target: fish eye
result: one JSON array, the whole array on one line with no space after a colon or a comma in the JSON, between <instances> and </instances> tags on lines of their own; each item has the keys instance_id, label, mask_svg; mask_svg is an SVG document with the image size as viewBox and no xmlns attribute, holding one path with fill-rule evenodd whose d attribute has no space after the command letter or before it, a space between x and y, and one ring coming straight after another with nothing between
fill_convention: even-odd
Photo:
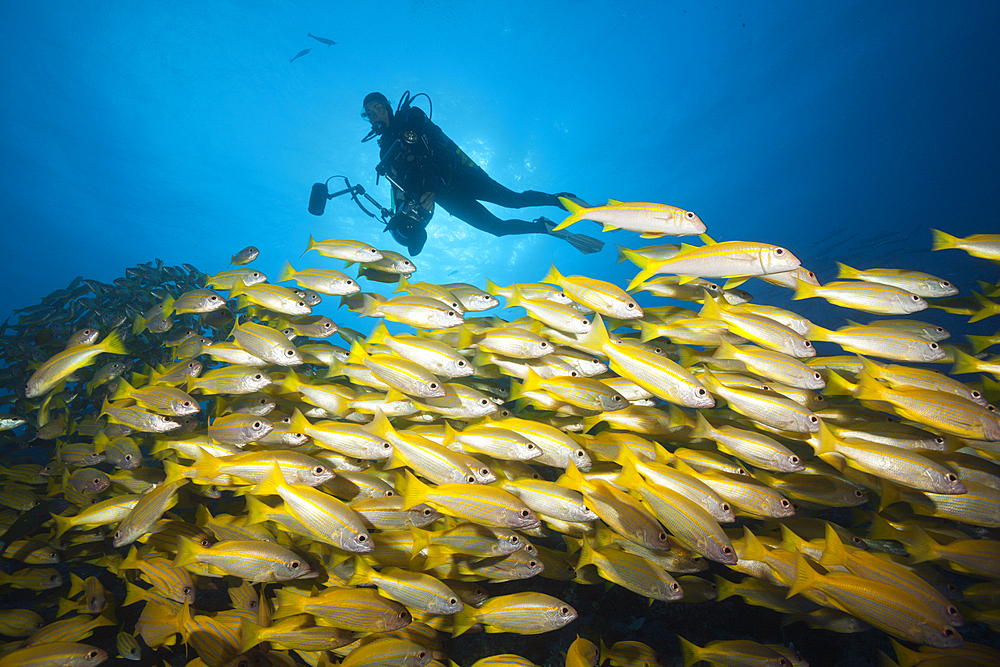
<instances>
[{"instance_id":1,"label":"fish eye","mask_svg":"<svg viewBox=\"0 0 1000 667\"><path fill-rule=\"evenodd\" d=\"M58 574L54 574L50 576L50 581L54 581L53 582L58 580L59 576Z\"/></svg>"},{"instance_id":2,"label":"fish eye","mask_svg":"<svg viewBox=\"0 0 1000 667\"><path fill-rule=\"evenodd\" d=\"M396 495L396 491L389 489L391 490L386 491L384 495L384 497L393 497Z\"/></svg>"},{"instance_id":3,"label":"fish eye","mask_svg":"<svg viewBox=\"0 0 1000 667\"><path fill-rule=\"evenodd\" d=\"M694 218L694 214L691 212L689 211L685 213L685 215L688 219L692 219Z\"/></svg>"},{"instance_id":4,"label":"fish eye","mask_svg":"<svg viewBox=\"0 0 1000 667\"><path fill-rule=\"evenodd\" d=\"M782 507L784 507L786 508L790 506L790 504L788 500L786 499L782 499L781 502Z\"/></svg>"},{"instance_id":5,"label":"fish eye","mask_svg":"<svg viewBox=\"0 0 1000 667\"><path fill-rule=\"evenodd\" d=\"M523 518L529 518L530 516L530 510L526 509L519 511L520 516Z\"/></svg>"},{"instance_id":6,"label":"fish eye","mask_svg":"<svg viewBox=\"0 0 1000 667\"><path fill-rule=\"evenodd\" d=\"M737 474L742 475L746 475L750 474L743 468L738 466L737 470Z\"/></svg>"},{"instance_id":7,"label":"fish eye","mask_svg":"<svg viewBox=\"0 0 1000 667\"><path fill-rule=\"evenodd\" d=\"M94 478L93 481L94 484L100 484L101 482L100 478Z\"/></svg>"},{"instance_id":8,"label":"fish eye","mask_svg":"<svg viewBox=\"0 0 1000 667\"><path fill-rule=\"evenodd\" d=\"M864 497L864 493L860 490L855 490L854 495L859 498L860 498Z\"/></svg>"},{"instance_id":9,"label":"fish eye","mask_svg":"<svg viewBox=\"0 0 1000 667\"><path fill-rule=\"evenodd\" d=\"M87 659L95 659L99 655L99 651L95 649L87 653L86 656Z\"/></svg>"},{"instance_id":10,"label":"fish eye","mask_svg":"<svg viewBox=\"0 0 1000 667\"><path fill-rule=\"evenodd\" d=\"M256 609L259 603L255 600L251 600L248 605L251 610Z\"/></svg>"},{"instance_id":11,"label":"fish eye","mask_svg":"<svg viewBox=\"0 0 1000 667\"><path fill-rule=\"evenodd\" d=\"M534 449L535 448L534 444L529 442L526 447L529 451Z\"/></svg>"},{"instance_id":12,"label":"fish eye","mask_svg":"<svg viewBox=\"0 0 1000 667\"><path fill-rule=\"evenodd\" d=\"M428 384L428 387L431 389L437 389L438 387L438 383L434 382L432 382Z\"/></svg>"},{"instance_id":13,"label":"fish eye","mask_svg":"<svg viewBox=\"0 0 1000 667\"><path fill-rule=\"evenodd\" d=\"M262 422L258 421L256 421L252 423L251 427L255 430L262 428Z\"/></svg>"},{"instance_id":14,"label":"fish eye","mask_svg":"<svg viewBox=\"0 0 1000 667\"><path fill-rule=\"evenodd\" d=\"M472 475L471 475L466 478L466 483L473 484L477 483L476 482L476 478Z\"/></svg>"},{"instance_id":15,"label":"fish eye","mask_svg":"<svg viewBox=\"0 0 1000 667\"><path fill-rule=\"evenodd\" d=\"M297 569L300 567L300 563L298 560L294 560L289 563L289 568L293 570Z\"/></svg>"},{"instance_id":16,"label":"fish eye","mask_svg":"<svg viewBox=\"0 0 1000 667\"><path fill-rule=\"evenodd\" d=\"M707 394L707 390L703 388L699 388L701 389L698 389L697 394L700 396L704 396Z\"/></svg>"},{"instance_id":17,"label":"fish eye","mask_svg":"<svg viewBox=\"0 0 1000 667\"><path fill-rule=\"evenodd\" d=\"M675 582L674 582L670 585L670 588L672 591L676 591L680 589L679 585Z\"/></svg>"},{"instance_id":18,"label":"fish eye","mask_svg":"<svg viewBox=\"0 0 1000 667\"><path fill-rule=\"evenodd\" d=\"M489 404L489 403L488 399L482 399L480 402L481 405L485 406Z\"/></svg>"},{"instance_id":19,"label":"fish eye","mask_svg":"<svg viewBox=\"0 0 1000 667\"><path fill-rule=\"evenodd\" d=\"M793 455L789 457L789 461L794 464L795 464L799 463L799 459L800 458L795 455Z\"/></svg>"},{"instance_id":20,"label":"fish eye","mask_svg":"<svg viewBox=\"0 0 1000 667\"><path fill-rule=\"evenodd\" d=\"M627 303L626 304L626 308L631 309L632 309L637 305L631 302L629 302Z\"/></svg>"},{"instance_id":21,"label":"fish eye","mask_svg":"<svg viewBox=\"0 0 1000 667\"><path fill-rule=\"evenodd\" d=\"M939 347L937 343L933 343L933 342L929 344L930 349L935 350L939 349Z\"/></svg>"},{"instance_id":22,"label":"fish eye","mask_svg":"<svg viewBox=\"0 0 1000 667\"><path fill-rule=\"evenodd\" d=\"M943 633L945 637L950 637L954 635L955 633L954 629L949 627L945 629Z\"/></svg>"},{"instance_id":23,"label":"fish eye","mask_svg":"<svg viewBox=\"0 0 1000 667\"><path fill-rule=\"evenodd\" d=\"M576 450L575 455L578 457L576 458L581 458L586 454L582 451L584 450Z\"/></svg>"},{"instance_id":24,"label":"fish eye","mask_svg":"<svg viewBox=\"0 0 1000 667\"><path fill-rule=\"evenodd\" d=\"M403 611L398 613L398 618L405 620L409 615L410 614L406 611Z\"/></svg>"},{"instance_id":25,"label":"fish eye","mask_svg":"<svg viewBox=\"0 0 1000 667\"><path fill-rule=\"evenodd\" d=\"M423 516L429 516L431 515L433 510L430 508L425 508L422 512Z\"/></svg>"},{"instance_id":26,"label":"fish eye","mask_svg":"<svg viewBox=\"0 0 1000 667\"><path fill-rule=\"evenodd\" d=\"M116 531L114 535L114 538L117 539L121 537L121 531L119 530L120 531Z\"/></svg>"},{"instance_id":27,"label":"fish eye","mask_svg":"<svg viewBox=\"0 0 1000 667\"><path fill-rule=\"evenodd\" d=\"M519 537L516 535L512 535L510 538L510 543L513 544L518 544L519 542Z\"/></svg>"},{"instance_id":28,"label":"fish eye","mask_svg":"<svg viewBox=\"0 0 1000 667\"><path fill-rule=\"evenodd\" d=\"M811 342L811 341L806 340L805 342L804 340L804 347L808 348L812 348L813 346Z\"/></svg>"},{"instance_id":29,"label":"fish eye","mask_svg":"<svg viewBox=\"0 0 1000 667\"><path fill-rule=\"evenodd\" d=\"M784 254L784 250L781 248L776 248L775 251L775 255L780 256Z\"/></svg>"},{"instance_id":30,"label":"fish eye","mask_svg":"<svg viewBox=\"0 0 1000 667\"><path fill-rule=\"evenodd\" d=\"M722 506L722 510L726 512L729 512L733 510L731 510L731 506L727 503L723 503Z\"/></svg>"},{"instance_id":31,"label":"fish eye","mask_svg":"<svg viewBox=\"0 0 1000 667\"><path fill-rule=\"evenodd\" d=\"M288 357L291 357L295 355L295 351L291 349L286 349L284 354Z\"/></svg>"},{"instance_id":32,"label":"fish eye","mask_svg":"<svg viewBox=\"0 0 1000 667\"><path fill-rule=\"evenodd\" d=\"M452 311L448 311L447 314L449 317L453 317L456 315L455 311L451 310Z\"/></svg>"},{"instance_id":33,"label":"fish eye","mask_svg":"<svg viewBox=\"0 0 1000 667\"><path fill-rule=\"evenodd\" d=\"M732 554L734 552L733 551L732 547L728 546L723 546L722 550L723 554L728 555Z\"/></svg>"},{"instance_id":34,"label":"fish eye","mask_svg":"<svg viewBox=\"0 0 1000 667\"><path fill-rule=\"evenodd\" d=\"M186 586L182 588L182 593L188 596L191 592L191 587L187 586Z\"/></svg>"},{"instance_id":35,"label":"fish eye","mask_svg":"<svg viewBox=\"0 0 1000 667\"><path fill-rule=\"evenodd\" d=\"M918 302L920 301L920 297L917 295L911 295L911 299L916 302Z\"/></svg>"},{"instance_id":36,"label":"fish eye","mask_svg":"<svg viewBox=\"0 0 1000 667\"><path fill-rule=\"evenodd\" d=\"M819 423L819 418L812 414L809 418L810 423L815 424Z\"/></svg>"},{"instance_id":37,"label":"fish eye","mask_svg":"<svg viewBox=\"0 0 1000 667\"><path fill-rule=\"evenodd\" d=\"M975 390L971 390L971 395L972 397L977 399L982 397L981 393Z\"/></svg>"},{"instance_id":38,"label":"fish eye","mask_svg":"<svg viewBox=\"0 0 1000 667\"><path fill-rule=\"evenodd\" d=\"M659 541L664 542L668 540L668 537L666 533L661 531L657 536L657 537Z\"/></svg>"},{"instance_id":39,"label":"fish eye","mask_svg":"<svg viewBox=\"0 0 1000 667\"><path fill-rule=\"evenodd\" d=\"M946 480L950 482L954 482L958 481L958 477L954 474L950 473L946 475Z\"/></svg>"},{"instance_id":40,"label":"fish eye","mask_svg":"<svg viewBox=\"0 0 1000 667\"><path fill-rule=\"evenodd\" d=\"M568 615L570 609L566 606L564 606L559 609L561 615Z\"/></svg>"},{"instance_id":41,"label":"fish eye","mask_svg":"<svg viewBox=\"0 0 1000 667\"><path fill-rule=\"evenodd\" d=\"M359 543L363 543L367 541L368 536L367 535L362 533L357 535L357 540Z\"/></svg>"},{"instance_id":42,"label":"fish eye","mask_svg":"<svg viewBox=\"0 0 1000 667\"><path fill-rule=\"evenodd\" d=\"M124 458L125 460L126 461L131 461L132 457L131 454L126 454Z\"/></svg>"},{"instance_id":43,"label":"fish eye","mask_svg":"<svg viewBox=\"0 0 1000 667\"><path fill-rule=\"evenodd\" d=\"M391 444L387 442L383 442L382 444L382 448L386 450L391 448Z\"/></svg>"},{"instance_id":44,"label":"fish eye","mask_svg":"<svg viewBox=\"0 0 1000 667\"><path fill-rule=\"evenodd\" d=\"M956 615L959 613L957 609L954 605L950 605L947 609L948 614Z\"/></svg>"},{"instance_id":45,"label":"fish eye","mask_svg":"<svg viewBox=\"0 0 1000 667\"><path fill-rule=\"evenodd\" d=\"M319 475L324 473L325 469L321 466L315 466L313 470L314 474Z\"/></svg>"}]
</instances>

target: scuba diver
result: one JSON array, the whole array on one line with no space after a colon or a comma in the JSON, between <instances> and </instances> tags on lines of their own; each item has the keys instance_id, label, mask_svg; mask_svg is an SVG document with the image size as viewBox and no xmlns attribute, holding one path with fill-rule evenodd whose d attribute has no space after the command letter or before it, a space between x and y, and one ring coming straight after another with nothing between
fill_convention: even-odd
<instances>
[{"instance_id":1,"label":"scuba diver","mask_svg":"<svg viewBox=\"0 0 1000 667\"><path fill-rule=\"evenodd\" d=\"M435 204L474 227L495 236L541 233L564 239L584 254L599 252L603 246L603 242L585 235L553 230L556 223L542 216L530 222L516 219L502 221L479 202L485 201L509 208L552 206L563 208L558 197L564 197L589 208L587 203L568 193L551 194L535 191L515 192L498 183L464 153L421 109L411 106L412 99L407 91L394 112L385 95L375 92L364 97L362 117L371 123L372 131L361 141L366 142L377 136L380 149L380 162L375 172L391 181L395 213L386 226L396 241L407 247L411 256L419 254L427 240L426 227L433 214Z\"/></svg>"}]
</instances>

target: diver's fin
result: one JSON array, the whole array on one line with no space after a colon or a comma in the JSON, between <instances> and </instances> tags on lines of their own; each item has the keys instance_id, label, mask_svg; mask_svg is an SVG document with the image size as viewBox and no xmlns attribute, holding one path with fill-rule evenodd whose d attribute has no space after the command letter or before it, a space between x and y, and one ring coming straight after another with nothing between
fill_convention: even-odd
<instances>
[{"instance_id":1,"label":"diver's fin","mask_svg":"<svg viewBox=\"0 0 1000 667\"><path fill-rule=\"evenodd\" d=\"M540 217L535 221L544 225L547 233L552 236L566 240L578 250L585 254L590 254L598 252L604 247L604 243L597 239L581 234L571 233L565 230L554 231L556 223L544 217Z\"/></svg>"},{"instance_id":2,"label":"diver's fin","mask_svg":"<svg viewBox=\"0 0 1000 667\"><path fill-rule=\"evenodd\" d=\"M582 234L569 233L563 238L581 252L585 254L589 254L596 253L603 249L605 243L597 239Z\"/></svg>"}]
</instances>

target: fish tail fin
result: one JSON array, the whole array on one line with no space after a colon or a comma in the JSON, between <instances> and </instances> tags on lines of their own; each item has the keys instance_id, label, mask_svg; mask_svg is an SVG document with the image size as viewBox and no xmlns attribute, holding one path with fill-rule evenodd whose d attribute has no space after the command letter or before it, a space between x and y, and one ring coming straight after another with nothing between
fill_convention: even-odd
<instances>
[{"instance_id":1,"label":"fish tail fin","mask_svg":"<svg viewBox=\"0 0 1000 667\"><path fill-rule=\"evenodd\" d=\"M954 364L951 370L951 374L966 374L978 372L978 359L956 348L954 351Z\"/></svg>"},{"instance_id":2,"label":"fish tail fin","mask_svg":"<svg viewBox=\"0 0 1000 667\"><path fill-rule=\"evenodd\" d=\"M629 258L634 263L642 269L632 280L627 287L626 291L630 292L634 290L649 278L657 273L663 263L645 257L637 253L633 253Z\"/></svg>"},{"instance_id":3,"label":"fish tail fin","mask_svg":"<svg viewBox=\"0 0 1000 667\"><path fill-rule=\"evenodd\" d=\"M819 563L825 567L836 565L842 566L846 563L847 557L847 553L844 545L839 535L829 522L825 527L825 548L821 557Z\"/></svg>"},{"instance_id":4,"label":"fish tail fin","mask_svg":"<svg viewBox=\"0 0 1000 667\"><path fill-rule=\"evenodd\" d=\"M60 537L73 527L73 522L71 518L55 514L51 514L55 522L56 530L55 537L58 538Z\"/></svg>"},{"instance_id":5,"label":"fish tail fin","mask_svg":"<svg viewBox=\"0 0 1000 667\"><path fill-rule=\"evenodd\" d=\"M260 637L260 626L256 623L244 617L241 621L241 632L240 651L245 653L256 646L261 642Z\"/></svg>"},{"instance_id":6,"label":"fish tail fin","mask_svg":"<svg viewBox=\"0 0 1000 667\"><path fill-rule=\"evenodd\" d=\"M308 434L311 429L311 424L298 408L293 408L292 420L290 427L291 432L297 433Z\"/></svg>"},{"instance_id":7,"label":"fish tail fin","mask_svg":"<svg viewBox=\"0 0 1000 667\"><path fill-rule=\"evenodd\" d=\"M370 346L373 345L378 345L383 343L389 335L389 333L384 321L380 321L376 326L371 333L365 340L365 344Z\"/></svg>"},{"instance_id":8,"label":"fish tail fin","mask_svg":"<svg viewBox=\"0 0 1000 667\"><path fill-rule=\"evenodd\" d=\"M119 378L118 384L115 390L111 394L109 398L113 401L121 400L129 397L132 392L134 392L134 388L123 378Z\"/></svg>"},{"instance_id":9,"label":"fish tail fin","mask_svg":"<svg viewBox=\"0 0 1000 667\"><path fill-rule=\"evenodd\" d=\"M994 344L994 336L980 336L967 334L966 337L969 341L972 347L974 353L978 354L989 347Z\"/></svg>"},{"instance_id":10,"label":"fish tail fin","mask_svg":"<svg viewBox=\"0 0 1000 667\"><path fill-rule=\"evenodd\" d=\"M836 371L832 369L826 369L826 386L822 392L823 395L832 396L853 396L858 385L851 383Z\"/></svg>"},{"instance_id":11,"label":"fish tail fin","mask_svg":"<svg viewBox=\"0 0 1000 667\"><path fill-rule=\"evenodd\" d=\"M351 342L350 351L347 360L348 364L364 365L364 362L369 358L368 354L357 340Z\"/></svg>"},{"instance_id":12,"label":"fish tail fin","mask_svg":"<svg viewBox=\"0 0 1000 667\"><path fill-rule=\"evenodd\" d=\"M517 307L521 305L523 300L523 297L518 289L515 286L512 290L510 295L507 300L507 307Z\"/></svg>"},{"instance_id":13,"label":"fish tail fin","mask_svg":"<svg viewBox=\"0 0 1000 667\"><path fill-rule=\"evenodd\" d=\"M314 249L318 243L314 239L310 233L309 240L307 248L300 257L310 250Z\"/></svg>"},{"instance_id":14,"label":"fish tail fin","mask_svg":"<svg viewBox=\"0 0 1000 667\"><path fill-rule=\"evenodd\" d=\"M486 284L485 291L489 294L493 296L497 296L502 289L489 279L487 279Z\"/></svg>"},{"instance_id":15,"label":"fish tail fin","mask_svg":"<svg viewBox=\"0 0 1000 667\"><path fill-rule=\"evenodd\" d=\"M822 327L811 322L807 322L807 337L810 341L829 342L833 342L830 337L834 332L833 331Z\"/></svg>"},{"instance_id":16,"label":"fish tail fin","mask_svg":"<svg viewBox=\"0 0 1000 667\"><path fill-rule=\"evenodd\" d=\"M939 546L930 536L926 531L918 526L914 526L913 532L911 536L911 540L907 545L907 550L911 557L911 562L915 564L927 561L936 558L936 551Z\"/></svg>"},{"instance_id":17,"label":"fish tail fin","mask_svg":"<svg viewBox=\"0 0 1000 667\"><path fill-rule=\"evenodd\" d=\"M357 555L354 558L354 570L346 585L349 586L355 586L370 583L373 570L364 560L361 556ZM416 551L415 545L413 550Z\"/></svg>"},{"instance_id":18,"label":"fish tail fin","mask_svg":"<svg viewBox=\"0 0 1000 667\"><path fill-rule=\"evenodd\" d=\"M854 390L853 395L860 400L883 400L882 396L884 388L879 381L862 370L859 374L859 381Z\"/></svg>"},{"instance_id":19,"label":"fish tail fin","mask_svg":"<svg viewBox=\"0 0 1000 667\"><path fill-rule=\"evenodd\" d=\"M105 352L109 354L113 354L124 355L128 354L126 349L117 330L113 330L100 344Z\"/></svg>"},{"instance_id":20,"label":"fish tail fin","mask_svg":"<svg viewBox=\"0 0 1000 667\"><path fill-rule=\"evenodd\" d=\"M576 569L579 570L585 566L593 563L594 556L595 552L588 539L585 536L580 543L581 551L576 565Z\"/></svg>"},{"instance_id":21,"label":"fish tail fin","mask_svg":"<svg viewBox=\"0 0 1000 667\"><path fill-rule=\"evenodd\" d=\"M716 586L716 596L715 601L719 602L737 594L736 591L736 585L718 574L715 574L713 578Z\"/></svg>"},{"instance_id":22,"label":"fish tail fin","mask_svg":"<svg viewBox=\"0 0 1000 667\"><path fill-rule=\"evenodd\" d=\"M552 265L551 263L549 271L546 274L541 280L541 282L550 284L559 285L563 277L553 263Z\"/></svg>"},{"instance_id":23,"label":"fish tail fin","mask_svg":"<svg viewBox=\"0 0 1000 667\"><path fill-rule=\"evenodd\" d=\"M421 482L407 469L404 474L404 485L403 496L404 500L403 505L404 509L409 509L425 501L429 487Z\"/></svg>"},{"instance_id":24,"label":"fish tail fin","mask_svg":"<svg viewBox=\"0 0 1000 667\"><path fill-rule=\"evenodd\" d=\"M452 636L453 638L463 634L474 626L476 622L474 613L469 605L466 605L465 608L452 616L453 621Z\"/></svg>"},{"instance_id":25,"label":"fish tail fin","mask_svg":"<svg viewBox=\"0 0 1000 667\"><path fill-rule=\"evenodd\" d=\"M1000 308L1000 304L991 301L981 294L977 292L972 292L973 296L982 308L970 317L969 323L976 322L990 317L996 315Z\"/></svg>"},{"instance_id":26,"label":"fish tail fin","mask_svg":"<svg viewBox=\"0 0 1000 667\"><path fill-rule=\"evenodd\" d=\"M790 588L786 596L786 600L802 592L813 589L817 580L817 573L809 564L805 556L799 553L796 560L795 577L794 583Z\"/></svg>"},{"instance_id":27,"label":"fish tail fin","mask_svg":"<svg viewBox=\"0 0 1000 667\"><path fill-rule=\"evenodd\" d=\"M793 553L801 550L801 548L808 542L793 531L782 522L779 526L782 538L780 545L782 548Z\"/></svg>"},{"instance_id":28,"label":"fish tail fin","mask_svg":"<svg viewBox=\"0 0 1000 667\"><path fill-rule=\"evenodd\" d=\"M841 262L837 262L838 272L837 279L859 279L859 271Z\"/></svg>"},{"instance_id":29,"label":"fish tail fin","mask_svg":"<svg viewBox=\"0 0 1000 667\"><path fill-rule=\"evenodd\" d=\"M696 426L691 431L688 438L697 439L712 439L715 430L699 409L696 415Z\"/></svg>"},{"instance_id":30,"label":"fish tail fin","mask_svg":"<svg viewBox=\"0 0 1000 667\"><path fill-rule=\"evenodd\" d=\"M606 327L600 314L595 312L592 322L590 330L587 334L577 340L579 345L593 352L601 353L606 346L610 343L610 337Z\"/></svg>"},{"instance_id":31,"label":"fish tail fin","mask_svg":"<svg viewBox=\"0 0 1000 667\"><path fill-rule=\"evenodd\" d=\"M83 579L71 571L70 576L71 586L68 597L72 598L84 591L85 584Z\"/></svg>"},{"instance_id":32,"label":"fish tail fin","mask_svg":"<svg viewBox=\"0 0 1000 667\"><path fill-rule=\"evenodd\" d=\"M680 636L676 635L679 641L682 654L684 667L690 667L701 660L701 657L703 652L701 648Z\"/></svg>"},{"instance_id":33,"label":"fish tail fin","mask_svg":"<svg viewBox=\"0 0 1000 667\"><path fill-rule=\"evenodd\" d=\"M178 536L177 553L172 563L173 567L181 567L196 562L197 557L201 547L197 542L183 536Z\"/></svg>"},{"instance_id":34,"label":"fish tail fin","mask_svg":"<svg viewBox=\"0 0 1000 667\"><path fill-rule=\"evenodd\" d=\"M568 227L582 219L583 215L586 213L586 209L571 200L564 197L559 197L559 200L562 205L570 214L562 221L558 225L554 227L552 231L557 231Z\"/></svg>"},{"instance_id":35,"label":"fish tail fin","mask_svg":"<svg viewBox=\"0 0 1000 667\"><path fill-rule=\"evenodd\" d=\"M640 331L640 342L644 343L659 337L659 326L651 322L646 321L643 319L639 319Z\"/></svg>"},{"instance_id":36,"label":"fish tail fin","mask_svg":"<svg viewBox=\"0 0 1000 667\"><path fill-rule=\"evenodd\" d=\"M279 274L278 278L278 282L283 282L293 280L295 272L288 260L286 260Z\"/></svg>"},{"instance_id":37,"label":"fish tail fin","mask_svg":"<svg viewBox=\"0 0 1000 667\"><path fill-rule=\"evenodd\" d=\"M246 504L247 516L245 523L246 526L255 525L263 522L268 519L268 510L271 508L266 503L251 495L244 495Z\"/></svg>"},{"instance_id":38,"label":"fish tail fin","mask_svg":"<svg viewBox=\"0 0 1000 667\"><path fill-rule=\"evenodd\" d=\"M817 291L817 287L796 277L796 286L794 295L792 296L792 300L800 300L812 298L819 296Z\"/></svg>"},{"instance_id":39,"label":"fish tail fin","mask_svg":"<svg viewBox=\"0 0 1000 667\"><path fill-rule=\"evenodd\" d=\"M264 477L250 492L253 495L277 495L279 487L285 483L285 479L275 459L269 470Z\"/></svg>"},{"instance_id":40,"label":"fish tail fin","mask_svg":"<svg viewBox=\"0 0 1000 667\"><path fill-rule=\"evenodd\" d=\"M935 251L945 249L959 248L958 247L959 238L936 229L932 229L933 238L932 245L932 250Z\"/></svg>"},{"instance_id":41,"label":"fish tail fin","mask_svg":"<svg viewBox=\"0 0 1000 667\"><path fill-rule=\"evenodd\" d=\"M744 544L740 559L756 561L762 561L765 556L764 547L757 537L744 525Z\"/></svg>"}]
</instances>

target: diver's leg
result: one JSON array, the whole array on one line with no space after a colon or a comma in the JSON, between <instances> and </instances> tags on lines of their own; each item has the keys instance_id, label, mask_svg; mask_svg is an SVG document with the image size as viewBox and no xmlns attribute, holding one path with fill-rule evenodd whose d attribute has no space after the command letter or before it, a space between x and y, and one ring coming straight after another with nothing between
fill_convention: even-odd
<instances>
[{"instance_id":1,"label":"diver's leg","mask_svg":"<svg viewBox=\"0 0 1000 667\"><path fill-rule=\"evenodd\" d=\"M457 196L452 192L444 192L436 194L435 202L452 215L464 221L477 229L498 237L509 235L540 233L544 234L548 231L545 225L539 222L529 222L521 220L502 220L485 208L480 202L466 196Z\"/></svg>"},{"instance_id":2,"label":"diver's leg","mask_svg":"<svg viewBox=\"0 0 1000 667\"><path fill-rule=\"evenodd\" d=\"M540 206L562 207L556 195L530 190L522 192L516 192L504 186L493 179L483 170L477 167L476 169L466 169L456 176L451 189L456 192L460 192L473 199L493 203L508 208L518 208Z\"/></svg>"}]
</instances>

